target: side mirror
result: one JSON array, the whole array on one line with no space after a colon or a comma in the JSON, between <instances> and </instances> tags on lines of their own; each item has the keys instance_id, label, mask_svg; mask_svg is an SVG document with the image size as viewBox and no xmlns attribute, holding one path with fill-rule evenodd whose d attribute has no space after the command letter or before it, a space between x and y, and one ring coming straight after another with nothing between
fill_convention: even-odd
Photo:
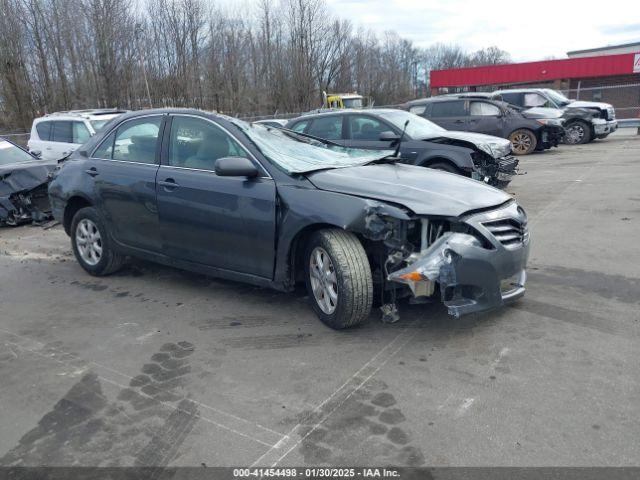
<instances>
[{"instance_id":1,"label":"side mirror","mask_svg":"<svg viewBox=\"0 0 640 480\"><path fill-rule=\"evenodd\" d=\"M224 157L216 160L214 168L216 175L221 176L232 176L252 178L259 176L259 170L249 159L242 157Z\"/></svg>"},{"instance_id":2,"label":"side mirror","mask_svg":"<svg viewBox=\"0 0 640 480\"><path fill-rule=\"evenodd\" d=\"M385 132L381 132L380 137L379 136L380 141L387 141L392 142L397 141L400 137L399 135L391 131L383 131Z\"/></svg>"}]
</instances>

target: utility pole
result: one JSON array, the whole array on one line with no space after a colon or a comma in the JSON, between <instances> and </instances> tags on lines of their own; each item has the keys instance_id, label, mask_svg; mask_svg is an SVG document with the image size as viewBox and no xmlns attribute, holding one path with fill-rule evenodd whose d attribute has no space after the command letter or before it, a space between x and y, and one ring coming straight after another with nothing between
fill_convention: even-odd
<instances>
[{"instance_id":1,"label":"utility pole","mask_svg":"<svg viewBox=\"0 0 640 480\"><path fill-rule=\"evenodd\" d=\"M136 23L135 30L135 35L136 43L139 55L140 62L144 80L149 108L153 108L147 76L144 56L143 51L140 47L140 35L143 29L141 23Z\"/></svg>"}]
</instances>

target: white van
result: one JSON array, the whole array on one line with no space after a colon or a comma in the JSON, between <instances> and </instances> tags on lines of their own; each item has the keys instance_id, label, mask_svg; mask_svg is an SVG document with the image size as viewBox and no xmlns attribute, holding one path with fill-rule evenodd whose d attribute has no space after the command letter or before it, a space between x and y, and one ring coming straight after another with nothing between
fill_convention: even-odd
<instances>
[{"instance_id":1,"label":"white van","mask_svg":"<svg viewBox=\"0 0 640 480\"><path fill-rule=\"evenodd\" d=\"M67 156L84 143L109 121L126 112L125 110L103 109L96 110L80 110L52 113L34 120L29 140L27 144L29 151L44 160L58 160Z\"/></svg>"}]
</instances>

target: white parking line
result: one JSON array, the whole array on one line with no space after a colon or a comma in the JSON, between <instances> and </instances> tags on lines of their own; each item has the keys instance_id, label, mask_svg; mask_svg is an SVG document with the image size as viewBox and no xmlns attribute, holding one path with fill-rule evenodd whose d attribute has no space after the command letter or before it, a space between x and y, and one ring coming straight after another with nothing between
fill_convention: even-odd
<instances>
[{"instance_id":1,"label":"white parking line","mask_svg":"<svg viewBox=\"0 0 640 480\"><path fill-rule=\"evenodd\" d=\"M336 401L335 405L326 413L321 415L319 419L305 435L300 435L300 431L308 426L299 422L289 433L257 459L251 466L264 465L274 467L281 461L312 433L363 386L403 348L413 339L413 332L408 330L417 322L417 319L410 323L391 341L342 384L339 388L312 410L312 414L320 413L321 409L338 396L340 392L344 391L341 399Z\"/></svg>"},{"instance_id":2,"label":"white parking line","mask_svg":"<svg viewBox=\"0 0 640 480\"><path fill-rule=\"evenodd\" d=\"M199 414L199 418L206 422L263 445L272 447L288 437L281 433L251 421L190 398L189 401L204 409L227 418L224 422ZM53 353L45 354L40 351L47 347L44 343L26 336L17 334L0 327L0 331L14 338L10 341L4 340L7 344L49 360L51 360L71 368L74 372L80 365L91 364L103 370L114 373L130 381L133 377L96 362L85 360L76 355L57 348L49 348ZM167 408L178 411L183 411L172 404L159 400L140 391L138 394L153 400ZM126 385L98 373L99 378L103 381L123 389L131 388ZM20 338L26 340L21 342ZM59 356L65 359L57 358Z\"/></svg>"}]
</instances>

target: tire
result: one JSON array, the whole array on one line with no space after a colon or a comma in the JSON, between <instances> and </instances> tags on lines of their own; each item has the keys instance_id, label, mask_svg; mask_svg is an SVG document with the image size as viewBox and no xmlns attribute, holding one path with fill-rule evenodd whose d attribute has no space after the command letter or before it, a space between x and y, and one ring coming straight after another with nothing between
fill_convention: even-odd
<instances>
[{"instance_id":1,"label":"tire","mask_svg":"<svg viewBox=\"0 0 640 480\"><path fill-rule=\"evenodd\" d=\"M72 220L70 233L73 252L78 262L85 271L94 276L104 276L115 272L121 268L124 263L124 257L113 249L104 223L96 210L92 207L86 207L77 211ZM98 245L101 250L98 254Z\"/></svg>"},{"instance_id":2,"label":"tire","mask_svg":"<svg viewBox=\"0 0 640 480\"><path fill-rule=\"evenodd\" d=\"M527 155L536 150L538 142L535 133L527 129L517 129L509 135L509 139L512 145L512 150L515 155Z\"/></svg>"},{"instance_id":3,"label":"tire","mask_svg":"<svg viewBox=\"0 0 640 480\"><path fill-rule=\"evenodd\" d=\"M436 162L426 165L428 169L429 168L447 172L455 174L461 174L460 170L458 169L453 165L449 163L445 162Z\"/></svg>"},{"instance_id":4,"label":"tire","mask_svg":"<svg viewBox=\"0 0 640 480\"><path fill-rule=\"evenodd\" d=\"M565 143L570 144L584 144L588 143L592 141L592 133L590 125L583 121L579 120L575 120L567 124L565 128L566 132L565 139Z\"/></svg>"},{"instance_id":5,"label":"tire","mask_svg":"<svg viewBox=\"0 0 640 480\"><path fill-rule=\"evenodd\" d=\"M354 234L338 229L324 229L314 233L307 244L305 252L305 279L307 289L313 309L321 321L333 329L343 329L353 327L363 323L368 319L372 307L373 293L373 283L371 269L366 253L360 241ZM333 292L335 299L330 295L325 292ZM319 255L321 262L317 261Z\"/></svg>"}]
</instances>

